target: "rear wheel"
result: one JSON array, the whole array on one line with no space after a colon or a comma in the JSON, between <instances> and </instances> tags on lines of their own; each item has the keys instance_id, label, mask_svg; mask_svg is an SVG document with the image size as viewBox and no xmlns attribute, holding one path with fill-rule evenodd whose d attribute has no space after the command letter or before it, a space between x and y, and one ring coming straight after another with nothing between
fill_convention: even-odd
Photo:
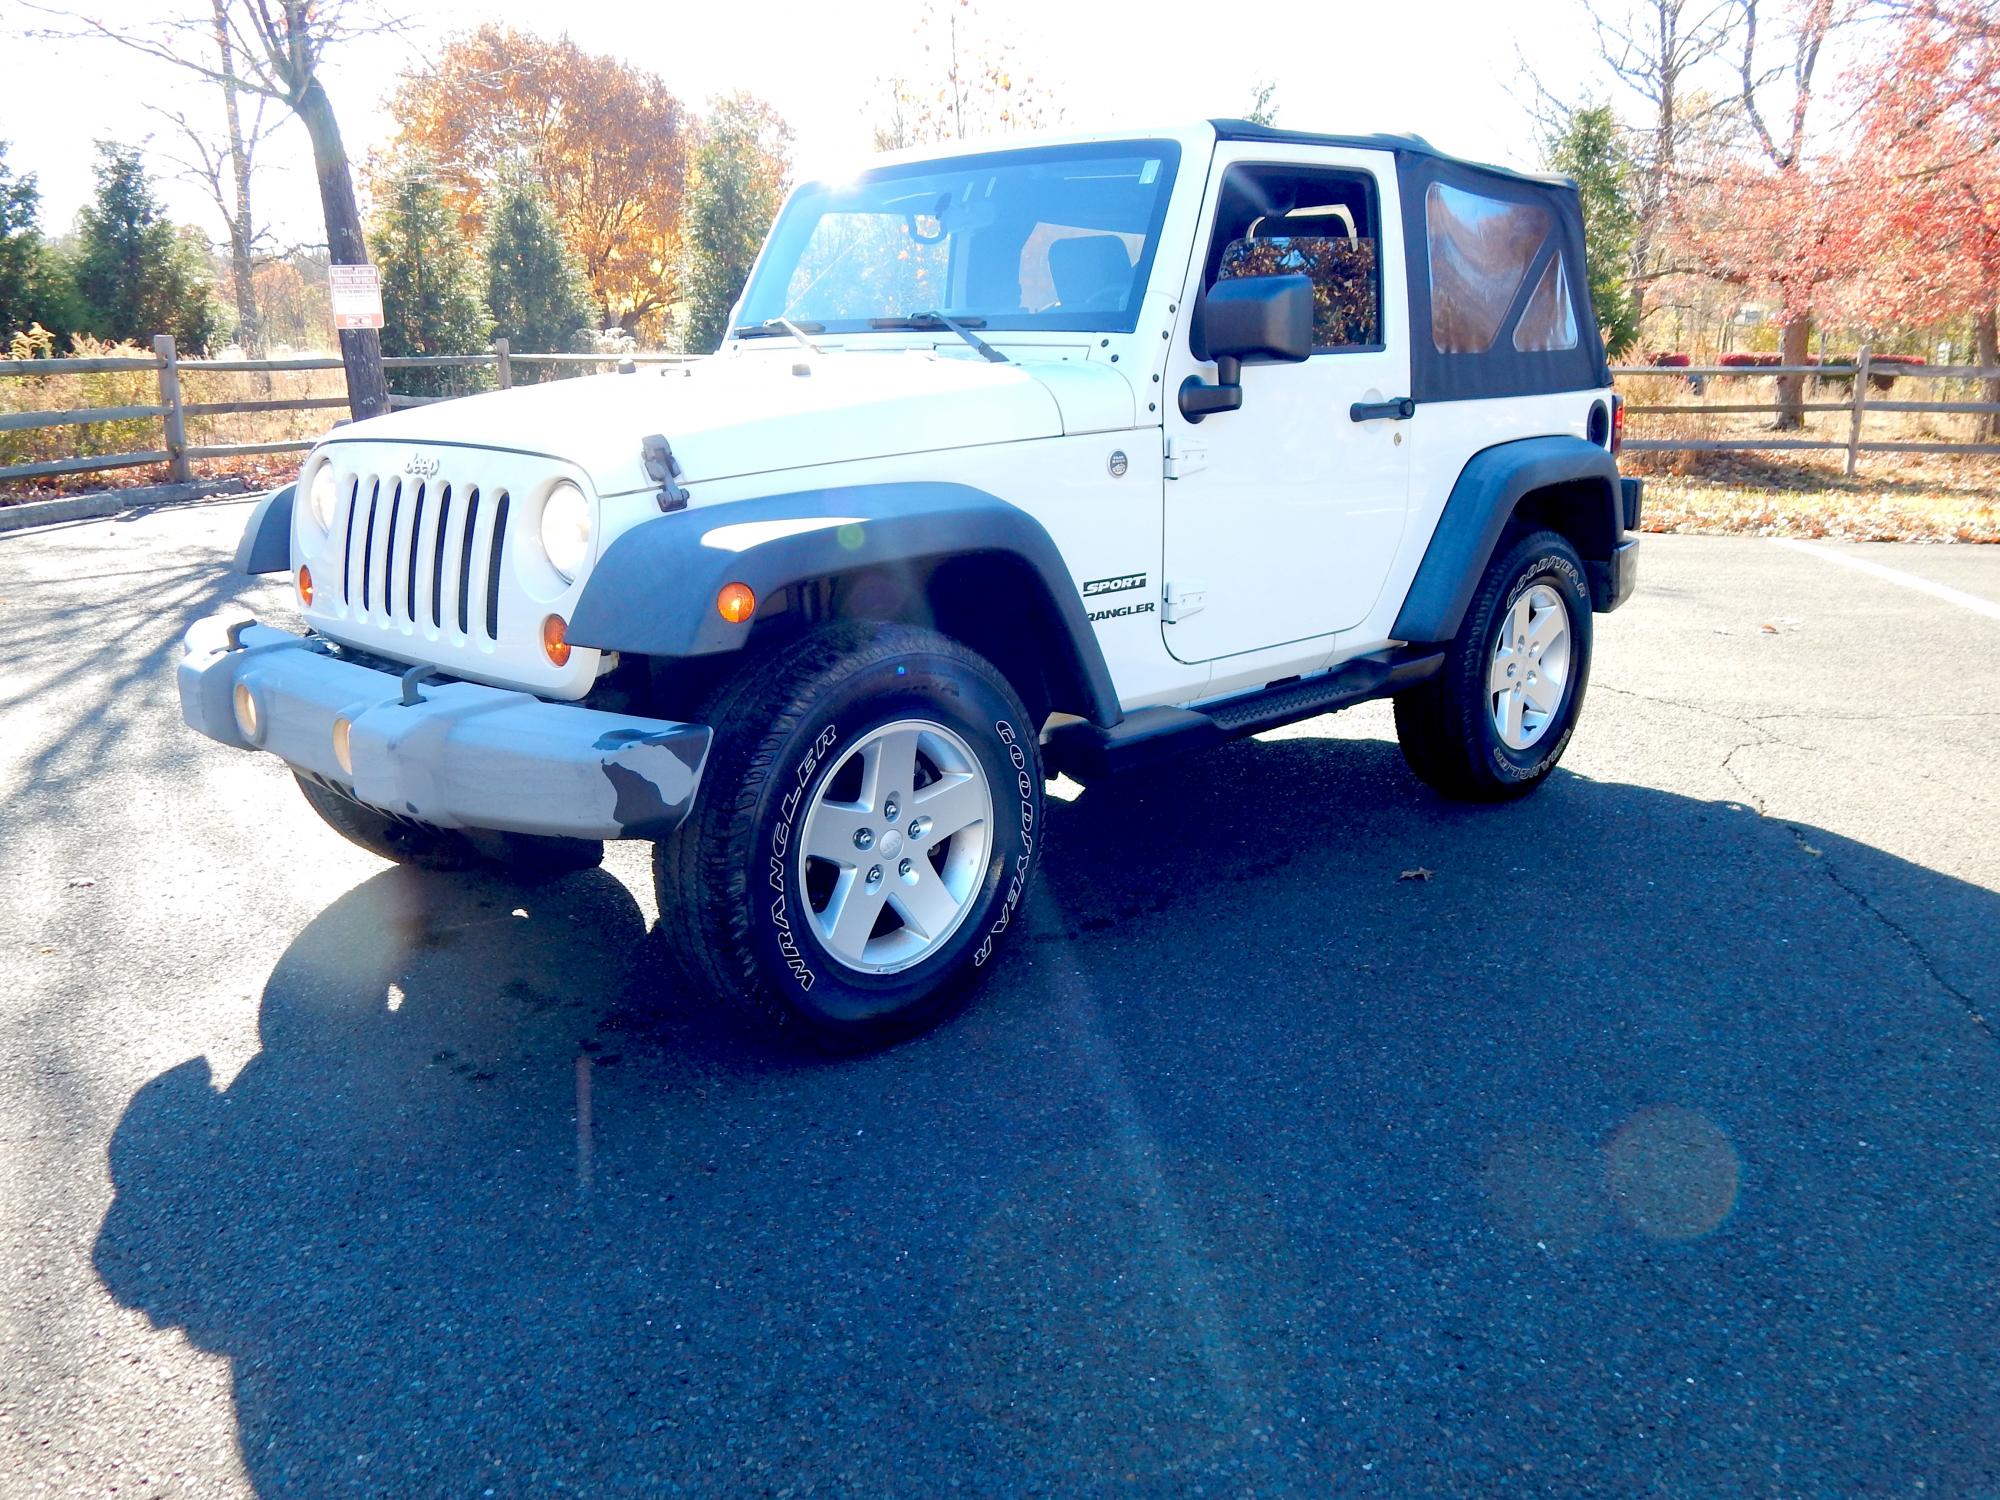
<instances>
[{"instance_id":1,"label":"rear wheel","mask_svg":"<svg viewBox=\"0 0 2000 1500\"><path fill-rule=\"evenodd\" d=\"M656 849L656 884L670 951L697 988L740 1005L757 1024L839 1051L880 1045L931 1026L951 1012L1012 923L1032 870L1039 837L1042 785L1037 736L1016 693L991 663L936 632L897 625L844 624L826 628L745 665L716 691L701 715L716 733L695 814Z\"/></svg>"},{"instance_id":2,"label":"rear wheel","mask_svg":"<svg viewBox=\"0 0 2000 1500\"><path fill-rule=\"evenodd\" d=\"M1525 535L1496 555L1480 583L1440 672L1393 700L1399 742L1407 763L1422 779L1446 795L1467 800L1496 801L1521 796L1537 787L1555 768L1572 736L1587 685L1592 649L1592 616L1582 563L1567 539L1546 529Z\"/></svg>"},{"instance_id":3,"label":"rear wheel","mask_svg":"<svg viewBox=\"0 0 2000 1500\"><path fill-rule=\"evenodd\" d=\"M520 834L495 830L448 830L387 814L358 802L315 778L293 772L306 801L328 825L351 842L386 860L428 869L455 870L497 865L527 878L545 878L595 867L602 861L603 843L589 840Z\"/></svg>"}]
</instances>

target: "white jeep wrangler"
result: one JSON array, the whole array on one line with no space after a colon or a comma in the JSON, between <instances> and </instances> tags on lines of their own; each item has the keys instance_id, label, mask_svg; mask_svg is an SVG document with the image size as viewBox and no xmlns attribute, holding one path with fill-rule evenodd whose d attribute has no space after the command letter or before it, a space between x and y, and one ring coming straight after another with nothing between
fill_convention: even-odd
<instances>
[{"instance_id":1,"label":"white jeep wrangler","mask_svg":"<svg viewBox=\"0 0 2000 1500\"><path fill-rule=\"evenodd\" d=\"M1572 735L1589 675L1593 623L1633 589L1640 486L1615 470L1618 410L1587 292L1579 204L1572 184L1453 161L1411 137L1318 137L1223 120L1155 134L1054 138L882 158L852 180L798 187L775 222L719 354L701 363L500 391L338 428L253 516L237 566L291 575L308 634L215 619L192 629L178 679L187 723L221 743L278 754L328 823L386 858L428 863L495 856L548 870L595 864L606 838L650 839L668 944L695 983L823 1046L868 1046L931 1025L1008 938L1041 850L1044 776L1059 769L1081 780L1371 698L1393 696L1401 748L1419 777L1458 798L1513 798L1548 776Z\"/></svg>"}]
</instances>

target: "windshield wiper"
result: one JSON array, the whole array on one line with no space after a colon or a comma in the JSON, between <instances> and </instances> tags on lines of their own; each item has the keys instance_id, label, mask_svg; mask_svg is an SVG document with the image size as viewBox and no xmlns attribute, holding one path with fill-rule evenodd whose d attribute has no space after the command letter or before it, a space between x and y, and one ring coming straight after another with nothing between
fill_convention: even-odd
<instances>
[{"instance_id":1,"label":"windshield wiper","mask_svg":"<svg viewBox=\"0 0 2000 1500\"><path fill-rule=\"evenodd\" d=\"M982 317L951 318L938 311L930 310L889 318L870 318L869 327L881 329L914 329L941 327L956 335L990 361L1004 363L1011 362L1008 357L970 331L973 327L984 327L987 321Z\"/></svg>"},{"instance_id":2,"label":"windshield wiper","mask_svg":"<svg viewBox=\"0 0 2000 1500\"><path fill-rule=\"evenodd\" d=\"M781 316L756 324L737 327L731 330L734 337L743 338L789 335L815 354L824 354L824 350L807 335L824 331L824 325L816 322L799 323Z\"/></svg>"}]
</instances>

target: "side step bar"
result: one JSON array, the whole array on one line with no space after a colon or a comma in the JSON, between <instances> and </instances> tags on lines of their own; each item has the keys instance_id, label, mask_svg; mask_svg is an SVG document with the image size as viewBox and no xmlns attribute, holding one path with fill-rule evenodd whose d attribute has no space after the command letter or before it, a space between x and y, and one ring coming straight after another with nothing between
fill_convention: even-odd
<instances>
[{"instance_id":1,"label":"side step bar","mask_svg":"<svg viewBox=\"0 0 2000 1500\"><path fill-rule=\"evenodd\" d=\"M1435 646L1411 646L1356 657L1327 672L1307 678L1293 679L1193 708L1155 707L1136 710L1109 730L1085 721L1066 722L1051 731L1044 749L1047 768L1083 781L1149 765L1173 756L1399 692L1434 674L1443 664L1444 650Z\"/></svg>"}]
</instances>

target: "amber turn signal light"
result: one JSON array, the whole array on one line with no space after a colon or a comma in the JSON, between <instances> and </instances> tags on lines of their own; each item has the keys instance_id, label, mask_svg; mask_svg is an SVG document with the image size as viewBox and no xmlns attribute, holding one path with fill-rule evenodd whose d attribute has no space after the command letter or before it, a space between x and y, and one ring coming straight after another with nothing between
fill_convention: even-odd
<instances>
[{"instance_id":1,"label":"amber turn signal light","mask_svg":"<svg viewBox=\"0 0 2000 1500\"><path fill-rule=\"evenodd\" d=\"M544 619L542 626L542 643L545 654L554 666L561 667L567 664L573 650L566 637L567 623L560 615L551 614Z\"/></svg>"},{"instance_id":2,"label":"amber turn signal light","mask_svg":"<svg viewBox=\"0 0 2000 1500\"><path fill-rule=\"evenodd\" d=\"M716 602L718 611L725 620L731 623L742 623L748 621L755 610L756 600L753 592L747 585L732 582L726 585L719 591Z\"/></svg>"},{"instance_id":3,"label":"amber turn signal light","mask_svg":"<svg viewBox=\"0 0 2000 1500\"><path fill-rule=\"evenodd\" d=\"M309 566L300 566L297 576L297 590L302 603L309 607L312 603L314 586Z\"/></svg>"}]
</instances>

